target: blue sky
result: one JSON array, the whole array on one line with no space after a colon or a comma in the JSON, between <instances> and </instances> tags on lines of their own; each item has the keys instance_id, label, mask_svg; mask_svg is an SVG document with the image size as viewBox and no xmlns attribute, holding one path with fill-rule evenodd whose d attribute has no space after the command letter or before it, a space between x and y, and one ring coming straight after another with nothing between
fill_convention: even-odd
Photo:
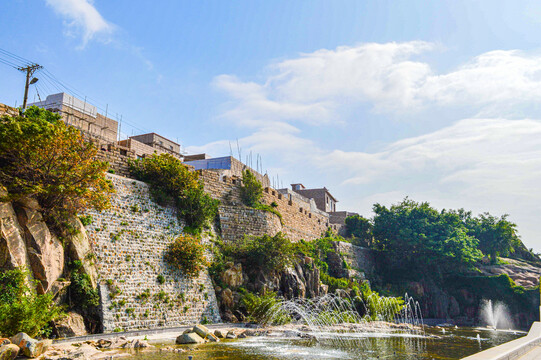
<instances>
[{"instance_id":1,"label":"blue sky","mask_svg":"<svg viewBox=\"0 0 541 360\"><path fill-rule=\"evenodd\" d=\"M11 0L0 4L0 47L45 66L48 71L102 108L108 104L111 114L124 118L124 136L152 130L182 143L189 152L207 152L214 156L229 155L229 143L238 140L244 154L259 153L271 176L278 174L282 183L302 182L309 187L326 186L340 200L339 209L356 211L370 217L372 203L392 204L407 196L445 208L465 207L477 213L487 211L497 215L508 213L517 224L525 244L541 252L540 224L537 218L541 199L541 62L541 3L534 1L200 1ZM13 105L22 101L24 75L0 63L0 102ZM36 84L42 98L57 89L44 79Z\"/></svg>"}]
</instances>

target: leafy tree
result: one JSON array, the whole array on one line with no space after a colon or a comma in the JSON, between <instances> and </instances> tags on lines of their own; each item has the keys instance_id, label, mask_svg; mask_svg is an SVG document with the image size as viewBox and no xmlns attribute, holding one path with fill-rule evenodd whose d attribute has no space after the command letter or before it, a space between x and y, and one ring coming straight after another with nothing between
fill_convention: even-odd
<instances>
[{"instance_id":1,"label":"leafy tree","mask_svg":"<svg viewBox=\"0 0 541 360\"><path fill-rule=\"evenodd\" d=\"M401 203L393 205L389 208L378 204L374 205L374 230L375 248L385 251L396 267L405 266L413 266L419 268L425 266L446 270L456 270L456 266L467 266L471 265L481 258L482 254L478 247L478 240L470 235L459 213L453 211L449 212L444 210L440 212L430 206L428 202L418 203L406 198Z\"/></svg>"},{"instance_id":2,"label":"leafy tree","mask_svg":"<svg viewBox=\"0 0 541 360\"><path fill-rule=\"evenodd\" d=\"M47 326L50 322L63 316L62 308L56 305L52 299L52 294L46 294L40 295L36 294L33 286L28 286L28 272L18 269L0 272L0 335L6 337L12 336L20 332L24 332L33 337L41 335L47 335L51 329Z\"/></svg>"},{"instance_id":3,"label":"leafy tree","mask_svg":"<svg viewBox=\"0 0 541 360\"><path fill-rule=\"evenodd\" d=\"M259 204L261 199L263 195L263 188L261 183L256 177L250 170L247 169L243 171L242 185L241 188L241 197L243 201L247 206L254 207Z\"/></svg>"},{"instance_id":4,"label":"leafy tree","mask_svg":"<svg viewBox=\"0 0 541 360\"><path fill-rule=\"evenodd\" d=\"M369 219L363 217L359 215L348 216L345 220L346 228L346 233L348 237L355 237L359 246L369 246L372 242L373 236L372 232L373 226Z\"/></svg>"},{"instance_id":5,"label":"leafy tree","mask_svg":"<svg viewBox=\"0 0 541 360\"><path fill-rule=\"evenodd\" d=\"M489 213L482 214L470 224L473 233L479 240L479 244L481 249L484 253L489 254L492 263L496 263L498 254L504 256L514 251L514 247L520 245L520 240L517 233L515 224L507 220L508 215L504 215L499 218L489 214Z\"/></svg>"},{"instance_id":6,"label":"leafy tree","mask_svg":"<svg viewBox=\"0 0 541 360\"><path fill-rule=\"evenodd\" d=\"M186 220L187 224L193 228L200 229L208 224L216 215L219 205L219 201L212 198L204 192L203 185L197 172L190 171L187 166L171 155L166 153L158 155L154 154L152 156L137 160L130 163L130 170L136 178L150 185L150 191L157 203L164 205L174 205L178 210L178 215Z\"/></svg>"},{"instance_id":7,"label":"leafy tree","mask_svg":"<svg viewBox=\"0 0 541 360\"><path fill-rule=\"evenodd\" d=\"M45 220L56 230L62 230L67 219L90 207L101 210L109 206L109 194L113 193L113 188L105 176L105 170L109 167L106 162L95 160L97 149L92 143L84 140L79 130L60 121L60 116L36 107L29 107L23 115L14 117L4 116L0 118L0 182L7 188L8 194L0 201L10 201L32 196L36 198L44 211Z\"/></svg>"}]
</instances>

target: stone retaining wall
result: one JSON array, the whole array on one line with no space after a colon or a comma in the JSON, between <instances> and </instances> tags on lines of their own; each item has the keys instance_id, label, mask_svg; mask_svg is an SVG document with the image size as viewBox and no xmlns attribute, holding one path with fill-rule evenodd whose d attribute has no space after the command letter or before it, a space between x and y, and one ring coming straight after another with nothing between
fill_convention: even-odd
<instances>
[{"instance_id":1,"label":"stone retaining wall","mask_svg":"<svg viewBox=\"0 0 541 360\"><path fill-rule=\"evenodd\" d=\"M238 240L245 235L261 236L266 234L273 236L283 229L278 217L271 213L264 211L246 207L232 206L220 206L219 211L219 216L222 239L226 241L233 241Z\"/></svg>"},{"instance_id":2,"label":"stone retaining wall","mask_svg":"<svg viewBox=\"0 0 541 360\"><path fill-rule=\"evenodd\" d=\"M125 330L147 329L161 327L172 327L207 320L214 322L221 322L214 290L208 272L202 272L198 278L192 280L166 264L163 257L169 243L182 231L184 224L180 223L173 209L161 207L152 201L146 184L138 181L109 174L117 193L112 197L112 207L108 210L100 213L91 211L87 213L93 217L93 222L86 228L96 259L102 303L104 333L120 329ZM160 274L166 281L161 285L158 280Z\"/></svg>"}]
</instances>

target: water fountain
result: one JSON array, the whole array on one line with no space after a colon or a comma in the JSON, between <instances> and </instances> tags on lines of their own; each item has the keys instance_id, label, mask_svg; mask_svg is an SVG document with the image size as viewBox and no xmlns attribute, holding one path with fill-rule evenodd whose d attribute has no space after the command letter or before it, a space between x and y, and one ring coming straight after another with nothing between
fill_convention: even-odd
<instances>
[{"instance_id":1,"label":"water fountain","mask_svg":"<svg viewBox=\"0 0 541 360\"><path fill-rule=\"evenodd\" d=\"M483 300L481 305L481 309L480 318L484 325L495 330L502 329L513 329L513 322L510 315L509 311L507 307L504 303L500 302L494 302L494 304L492 300Z\"/></svg>"},{"instance_id":2,"label":"water fountain","mask_svg":"<svg viewBox=\"0 0 541 360\"><path fill-rule=\"evenodd\" d=\"M280 329L290 329L297 332L301 336L312 338L320 344L335 347L343 348L367 349L374 343L373 339L379 337L396 337L411 342L408 347L421 345L425 338L423 322L419 303L405 294L403 305L394 298L381 297L374 294L370 296L364 301L358 297L354 299L344 296L330 294L313 299L302 299L282 300L273 305L268 311L263 321L263 325L283 324L285 319L290 320L292 325L285 325Z\"/></svg>"}]
</instances>

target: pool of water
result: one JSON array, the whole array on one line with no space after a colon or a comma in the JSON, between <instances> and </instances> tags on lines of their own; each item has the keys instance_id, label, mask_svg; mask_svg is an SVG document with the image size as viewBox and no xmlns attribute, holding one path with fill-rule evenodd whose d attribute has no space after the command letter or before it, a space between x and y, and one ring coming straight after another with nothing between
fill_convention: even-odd
<instances>
[{"instance_id":1,"label":"pool of water","mask_svg":"<svg viewBox=\"0 0 541 360\"><path fill-rule=\"evenodd\" d=\"M418 336L396 333L379 334L373 333L365 333L345 334L339 338L323 337L319 342L315 340L277 336L254 337L243 339L222 341L218 343L211 343L195 346L176 346L191 351L179 353L153 351L135 354L135 359L165 360L186 359L192 355L194 360L227 359L245 360L252 359L272 360L329 359L378 359L411 360L415 359L426 360L438 359L453 360L462 358L480 351L515 339L526 334L520 333L468 328L445 328L445 335L442 329L426 328L426 336ZM161 343L153 343L159 347Z\"/></svg>"}]
</instances>

